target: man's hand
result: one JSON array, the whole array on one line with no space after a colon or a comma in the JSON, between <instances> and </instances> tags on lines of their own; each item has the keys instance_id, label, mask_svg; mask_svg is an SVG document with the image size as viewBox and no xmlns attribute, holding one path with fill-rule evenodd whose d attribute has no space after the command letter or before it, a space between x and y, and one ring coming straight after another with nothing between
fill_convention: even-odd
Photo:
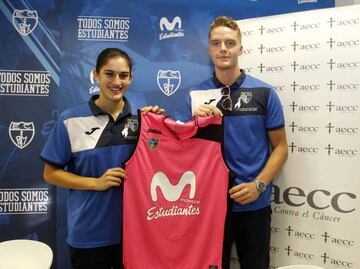
<instances>
[{"instance_id":1,"label":"man's hand","mask_svg":"<svg viewBox=\"0 0 360 269\"><path fill-rule=\"evenodd\" d=\"M198 116L203 117L214 115L214 116L219 117L223 116L222 112L216 106L205 104L203 104L198 107L197 108L194 113L194 116Z\"/></svg>"},{"instance_id":2,"label":"man's hand","mask_svg":"<svg viewBox=\"0 0 360 269\"><path fill-rule=\"evenodd\" d=\"M254 182L250 182L248 183L242 183L233 187L229 190L230 197L235 201L241 204L247 204L257 200L260 194L256 187L256 183Z\"/></svg>"}]
</instances>

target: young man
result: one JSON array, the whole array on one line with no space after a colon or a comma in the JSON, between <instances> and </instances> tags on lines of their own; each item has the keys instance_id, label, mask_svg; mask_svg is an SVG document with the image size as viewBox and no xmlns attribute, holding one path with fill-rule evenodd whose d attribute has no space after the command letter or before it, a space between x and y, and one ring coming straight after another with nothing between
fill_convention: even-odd
<instances>
[{"instance_id":1,"label":"young man","mask_svg":"<svg viewBox=\"0 0 360 269\"><path fill-rule=\"evenodd\" d=\"M229 192L232 209L226 224L223 257L223 268L230 268L230 258L232 242L235 241L238 256L240 261L241 269L267 269L269 265L270 231L271 217L270 197L272 190L272 181L287 159L287 145L284 124L284 118L280 101L272 86L246 74L239 66L238 57L242 54L241 33L239 28L235 21L228 17L222 16L215 19L210 26L208 52L214 66L215 71L213 77L191 88L189 94L189 103L193 115L205 116L212 114L219 116L224 116L225 132L225 158L230 168L237 175Z\"/></svg>"}]
</instances>

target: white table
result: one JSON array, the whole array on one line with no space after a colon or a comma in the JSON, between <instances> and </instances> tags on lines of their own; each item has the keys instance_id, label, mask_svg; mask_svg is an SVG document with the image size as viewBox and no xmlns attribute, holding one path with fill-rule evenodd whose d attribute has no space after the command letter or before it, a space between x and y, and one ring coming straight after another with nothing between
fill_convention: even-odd
<instances>
[{"instance_id":1,"label":"white table","mask_svg":"<svg viewBox=\"0 0 360 269\"><path fill-rule=\"evenodd\" d=\"M0 242L0 269L49 269L51 266L53 258L53 253L51 249L47 244L38 241L21 239L19 240L12 240Z\"/></svg>"}]
</instances>

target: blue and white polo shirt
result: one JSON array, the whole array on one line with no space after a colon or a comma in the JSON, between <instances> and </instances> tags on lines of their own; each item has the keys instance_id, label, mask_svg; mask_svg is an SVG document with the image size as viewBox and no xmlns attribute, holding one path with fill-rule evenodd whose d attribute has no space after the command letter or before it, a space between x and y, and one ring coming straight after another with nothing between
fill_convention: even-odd
<instances>
[{"instance_id":1,"label":"blue and white polo shirt","mask_svg":"<svg viewBox=\"0 0 360 269\"><path fill-rule=\"evenodd\" d=\"M230 168L236 175L233 185L253 181L263 168L267 161L271 151L271 147L268 135L268 131L279 129L284 127L284 118L281 103L273 87L251 76L247 75L241 69L241 74L237 80L230 86L223 85L215 76L189 89L188 102L187 118L191 117L190 111L195 111L198 106L202 104L211 104L216 106L221 110L224 115L224 124L225 132L224 143L225 159ZM272 184L269 184L265 192L261 194L257 200L247 205L241 205L235 202L233 206L233 211L249 211L263 208L270 205L270 201L272 189Z\"/></svg>"},{"instance_id":2,"label":"blue and white polo shirt","mask_svg":"<svg viewBox=\"0 0 360 269\"><path fill-rule=\"evenodd\" d=\"M108 168L119 167L124 167L125 162L129 159L134 150L138 134L138 121L136 116L132 116L130 105L124 97L125 105L123 111L115 121L94 103L98 96L93 96L88 102L64 111L59 118L41 153L41 157L45 162L78 175L99 178ZM78 248L91 248L117 244L121 243L122 203L122 187L118 188L111 188L105 191L89 191L68 189L68 234L67 241L70 246Z\"/></svg>"}]
</instances>

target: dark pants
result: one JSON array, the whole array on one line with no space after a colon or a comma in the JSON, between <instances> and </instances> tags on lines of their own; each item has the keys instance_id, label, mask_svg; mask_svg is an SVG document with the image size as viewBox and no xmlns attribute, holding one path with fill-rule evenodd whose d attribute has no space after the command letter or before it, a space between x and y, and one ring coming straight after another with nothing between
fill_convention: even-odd
<instances>
[{"instance_id":1,"label":"dark pants","mask_svg":"<svg viewBox=\"0 0 360 269\"><path fill-rule=\"evenodd\" d=\"M74 269L123 269L122 262L122 249L120 244L114 245L102 247L92 248L74 248L69 245L71 264L71 268Z\"/></svg>"},{"instance_id":2,"label":"dark pants","mask_svg":"<svg viewBox=\"0 0 360 269\"><path fill-rule=\"evenodd\" d=\"M269 265L270 236L271 222L271 215L272 211L270 206L265 208L253 211L241 212L231 212L227 218L225 228L223 252L223 269L230 269L232 243L235 241L237 254L239 258L241 269L268 269Z\"/></svg>"}]
</instances>

